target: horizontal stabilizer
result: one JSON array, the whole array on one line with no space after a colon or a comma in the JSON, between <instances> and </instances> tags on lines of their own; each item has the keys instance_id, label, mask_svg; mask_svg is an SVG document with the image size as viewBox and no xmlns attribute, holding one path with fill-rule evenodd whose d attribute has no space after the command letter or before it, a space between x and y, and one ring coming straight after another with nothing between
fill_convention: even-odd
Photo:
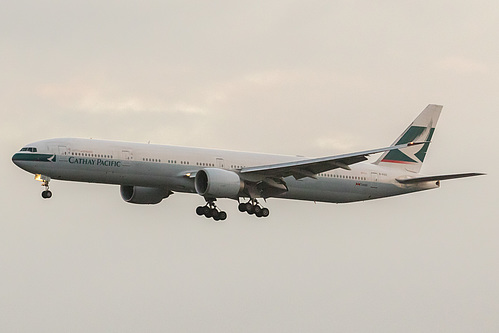
<instances>
[{"instance_id":1,"label":"horizontal stabilizer","mask_svg":"<svg viewBox=\"0 0 499 333\"><path fill-rule=\"evenodd\" d=\"M486 175L483 173L462 173L460 174L454 174L442 175L432 176L414 177L410 178L396 179L399 183L406 184L410 184L423 182L436 181L453 179L469 177L475 176Z\"/></svg>"}]
</instances>

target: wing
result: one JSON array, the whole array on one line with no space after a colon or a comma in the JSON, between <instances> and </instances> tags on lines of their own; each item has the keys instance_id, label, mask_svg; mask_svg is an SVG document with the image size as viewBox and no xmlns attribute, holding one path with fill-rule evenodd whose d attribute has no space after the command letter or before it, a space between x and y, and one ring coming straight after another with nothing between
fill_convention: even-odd
<instances>
[{"instance_id":1,"label":"wing","mask_svg":"<svg viewBox=\"0 0 499 333\"><path fill-rule=\"evenodd\" d=\"M367 160L367 156L378 153L393 150L404 148L415 145L423 144L426 142L409 142L411 143L370 150L353 153L320 158L309 159L298 161L267 165L243 168L240 172L243 175L255 174L278 178L292 176L296 179L299 179L307 177L315 178L317 174L338 168L350 170L349 164L350 165Z\"/></svg>"},{"instance_id":2,"label":"wing","mask_svg":"<svg viewBox=\"0 0 499 333\"><path fill-rule=\"evenodd\" d=\"M459 174L453 174L443 175L431 176L413 177L411 178L395 179L399 182L403 184L411 184L423 182L434 181L446 180L453 179L469 177L482 175L486 175L483 173L463 173Z\"/></svg>"}]
</instances>

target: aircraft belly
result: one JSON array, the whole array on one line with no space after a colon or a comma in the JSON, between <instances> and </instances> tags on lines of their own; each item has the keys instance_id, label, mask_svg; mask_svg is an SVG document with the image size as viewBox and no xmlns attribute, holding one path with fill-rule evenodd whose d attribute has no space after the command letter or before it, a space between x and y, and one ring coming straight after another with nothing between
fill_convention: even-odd
<instances>
[{"instance_id":1,"label":"aircraft belly","mask_svg":"<svg viewBox=\"0 0 499 333\"><path fill-rule=\"evenodd\" d=\"M375 183L376 187L371 189L371 193L369 199L376 199L400 195L416 192L428 189L429 188L423 188L416 186L405 186L401 187L400 185L392 183Z\"/></svg>"}]
</instances>

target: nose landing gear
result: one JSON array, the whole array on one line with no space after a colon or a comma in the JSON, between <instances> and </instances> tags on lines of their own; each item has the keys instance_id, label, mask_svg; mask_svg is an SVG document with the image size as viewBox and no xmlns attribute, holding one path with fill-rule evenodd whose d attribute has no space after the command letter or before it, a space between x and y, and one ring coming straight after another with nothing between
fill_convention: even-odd
<instances>
[{"instance_id":1,"label":"nose landing gear","mask_svg":"<svg viewBox=\"0 0 499 333\"><path fill-rule=\"evenodd\" d=\"M44 199L48 199L52 197L52 192L50 190L46 190L41 193L43 194L41 194Z\"/></svg>"},{"instance_id":2,"label":"nose landing gear","mask_svg":"<svg viewBox=\"0 0 499 333\"><path fill-rule=\"evenodd\" d=\"M218 209L218 208L214 202L214 200L207 200L207 204L204 206L197 206L196 211L197 215L201 216L203 215L207 218L212 218L216 221L224 221L227 217L227 213Z\"/></svg>"},{"instance_id":3,"label":"nose landing gear","mask_svg":"<svg viewBox=\"0 0 499 333\"><path fill-rule=\"evenodd\" d=\"M49 189L49 185L50 179L51 178L39 175L37 175L36 174L35 179L42 182L42 186L46 189L41 193L43 199L48 199L52 197L52 193Z\"/></svg>"},{"instance_id":4,"label":"nose landing gear","mask_svg":"<svg viewBox=\"0 0 499 333\"><path fill-rule=\"evenodd\" d=\"M239 211L242 212L246 212L250 215L254 215L260 218L261 217L268 217L270 213L269 209L261 206L256 199L251 199L249 202L245 203L240 203L238 207Z\"/></svg>"}]
</instances>

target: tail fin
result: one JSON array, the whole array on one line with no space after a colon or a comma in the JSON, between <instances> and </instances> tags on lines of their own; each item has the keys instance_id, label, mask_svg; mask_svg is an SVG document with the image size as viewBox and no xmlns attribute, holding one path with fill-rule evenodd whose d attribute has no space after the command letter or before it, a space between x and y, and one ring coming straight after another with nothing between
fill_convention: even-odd
<instances>
[{"instance_id":1,"label":"tail fin","mask_svg":"<svg viewBox=\"0 0 499 333\"><path fill-rule=\"evenodd\" d=\"M419 173L424 160L439 117L443 106L430 104L419 115L399 137L391 146L413 142L427 142L422 145L411 146L402 149L389 151L383 154L374 164L382 166L405 169L412 172Z\"/></svg>"}]
</instances>

